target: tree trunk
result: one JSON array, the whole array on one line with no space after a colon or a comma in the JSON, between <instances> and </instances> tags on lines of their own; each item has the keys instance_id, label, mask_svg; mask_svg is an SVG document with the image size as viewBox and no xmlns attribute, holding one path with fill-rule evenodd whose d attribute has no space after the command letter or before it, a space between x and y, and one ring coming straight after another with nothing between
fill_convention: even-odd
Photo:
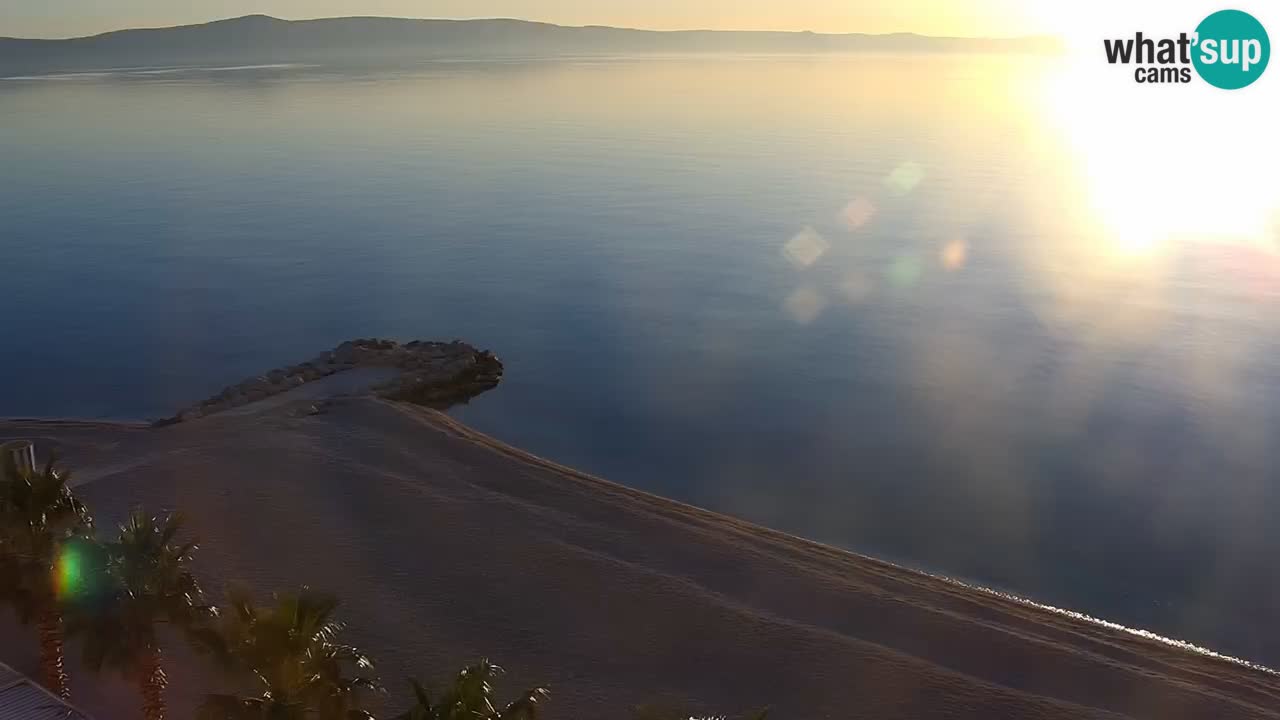
<instances>
[{"instance_id":1,"label":"tree trunk","mask_svg":"<svg viewBox=\"0 0 1280 720\"><path fill-rule=\"evenodd\" d=\"M151 648L143 654L140 662L138 682L143 701L143 714L144 720L164 720L166 709L164 694L167 683L167 677L161 665L161 654L159 648Z\"/></svg>"},{"instance_id":2,"label":"tree trunk","mask_svg":"<svg viewBox=\"0 0 1280 720\"><path fill-rule=\"evenodd\" d=\"M40 647L40 668L43 685L57 696L65 700L70 698L67 677L64 666L64 638L61 614L55 609L42 609L37 619Z\"/></svg>"}]
</instances>

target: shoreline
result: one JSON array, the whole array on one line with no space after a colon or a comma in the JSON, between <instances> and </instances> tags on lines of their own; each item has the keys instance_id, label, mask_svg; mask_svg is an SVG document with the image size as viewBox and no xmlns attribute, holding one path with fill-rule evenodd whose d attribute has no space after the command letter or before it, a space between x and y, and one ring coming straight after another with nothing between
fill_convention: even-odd
<instances>
[{"instance_id":1,"label":"shoreline","mask_svg":"<svg viewBox=\"0 0 1280 720\"><path fill-rule=\"evenodd\" d=\"M519 461L586 482L596 484L613 492L661 505L675 506L685 512L739 527L746 533L765 535L781 542L796 545L799 549L845 557L856 562L874 564L890 572L915 574L921 578L946 584L960 591L981 593L995 600L1012 603L1030 610L1053 613L1065 618L1090 624L1102 629L1126 633L1134 638L1168 648L1174 648L1264 673L1280 678L1280 672L1260 663L1222 653L1192 643L1138 628L1134 628L1076 611L1047 604L1007 591L991 588L971 581L921 569L814 540L705 508L611 481L526 451L484 433L444 413L403 403L389 402L405 413L431 413L428 422L458 434L461 438Z\"/></svg>"},{"instance_id":2,"label":"shoreline","mask_svg":"<svg viewBox=\"0 0 1280 720\"><path fill-rule=\"evenodd\" d=\"M527 465L597 486L600 490L642 502L676 508L685 513L733 526L746 533L766 536L781 542L797 546L800 550L845 557L853 561L877 565L889 572L914 574L924 580L946 584L958 591L979 593L994 600L1011 603L1029 610L1051 613L1110 631L1122 632L1134 638L1164 648L1172 648L1260 672L1280 678L1280 671L1258 662L1230 655L1193 643L1139 628L1130 627L1077 611L1048 604L1010 591L989 587L973 581L900 563L814 540L612 481L534 454L480 431L441 411L409 402L378 397L368 394L327 398L319 402L364 398L386 405L447 432L460 439ZM50 417L46 418L0 417L0 436L17 431L24 427L46 429L156 431L167 427L147 420L104 420Z\"/></svg>"},{"instance_id":3,"label":"shoreline","mask_svg":"<svg viewBox=\"0 0 1280 720\"><path fill-rule=\"evenodd\" d=\"M183 510L203 545L198 560L215 596L228 583L244 581L260 592L306 584L338 593L356 641L380 660L385 681L437 672L485 655L510 668L514 686L553 681L553 717L589 717L619 706L668 701L696 712L740 712L771 705L777 717L842 718L852 704L873 718L898 718L1280 718L1280 674L1259 664L950 578L834 547L609 481L519 449L426 406L367 395L328 399L312 414L313 398L252 403L239 410L163 426L70 419L0 419L0 440L33 435L40 451L58 450L96 516L106 525L136 506ZM179 648L173 674L173 708L179 715L219 681ZM77 704L104 718L126 713L107 683L91 679L75 689ZM16 631L0 622L0 647ZM0 658L28 670L30 657Z\"/></svg>"},{"instance_id":4,"label":"shoreline","mask_svg":"<svg viewBox=\"0 0 1280 720\"><path fill-rule=\"evenodd\" d=\"M466 441L526 464L585 482L599 484L602 489L647 502L673 505L688 513L705 515L710 519L741 526L744 532L761 534L817 552L848 556L852 560L879 565L892 572L908 573L953 586L957 590L980 593L994 599L1084 622L1102 629L1121 632L1163 647L1173 648L1280 677L1280 671L1258 662L1230 655L1193 643L1139 628L1130 627L1077 611L1044 603L1011 591L989 587L977 582L900 563L814 540L612 481L534 454L486 434L440 411L415 405L407 401L377 399L405 413L429 414L426 421ZM44 418L0 417L0 435L25 426L44 429L160 430L153 420L101 420L74 418Z\"/></svg>"},{"instance_id":5,"label":"shoreline","mask_svg":"<svg viewBox=\"0 0 1280 720\"><path fill-rule=\"evenodd\" d=\"M16 416L8 417L0 416L0 426L23 425L39 425L55 427L93 427L112 428L149 429L153 427L154 421L146 420L124 420L50 416L46 417L32 417Z\"/></svg>"}]
</instances>

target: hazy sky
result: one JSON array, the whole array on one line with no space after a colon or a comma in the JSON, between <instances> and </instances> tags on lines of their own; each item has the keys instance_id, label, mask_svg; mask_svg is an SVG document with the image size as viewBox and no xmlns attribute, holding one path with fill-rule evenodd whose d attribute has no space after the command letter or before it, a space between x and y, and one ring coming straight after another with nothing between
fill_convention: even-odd
<instances>
[{"instance_id":1,"label":"hazy sky","mask_svg":"<svg viewBox=\"0 0 1280 720\"><path fill-rule=\"evenodd\" d=\"M657 29L747 29L810 30L821 32L915 32L924 34L989 37L1044 33L1096 41L1102 31L1129 33L1139 30L1191 30L1206 14L1223 8L1223 0L964 0L0 0L0 36L35 37L70 37L129 27L152 27L194 23L258 13L290 19L360 15L461 18L478 17L511 17L572 25L596 24ZM1261 17L1274 14L1275 0L1237 0L1225 3Z\"/></svg>"},{"instance_id":2,"label":"hazy sky","mask_svg":"<svg viewBox=\"0 0 1280 720\"><path fill-rule=\"evenodd\" d=\"M824 32L883 32L912 31L927 34L981 36L1012 35L1052 31L1052 15L1042 9L1061 4L1053 0L216 0L0 0L0 36L37 37L63 37L91 34L119 28L184 24L255 13L263 13L290 19L350 15L381 15L411 17L513 17L576 25L594 24L663 29L695 28L809 30Z\"/></svg>"}]
</instances>

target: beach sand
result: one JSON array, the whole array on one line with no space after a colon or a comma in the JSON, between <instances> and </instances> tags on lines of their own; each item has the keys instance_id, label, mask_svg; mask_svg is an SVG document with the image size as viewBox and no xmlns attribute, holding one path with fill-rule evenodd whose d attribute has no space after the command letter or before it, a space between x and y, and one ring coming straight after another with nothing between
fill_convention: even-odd
<instances>
[{"instance_id":1,"label":"beach sand","mask_svg":"<svg viewBox=\"0 0 1280 720\"><path fill-rule=\"evenodd\" d=\"M56 447L77 474L75 482L105 532L133 506L183 510L202 543L198 565L217 597L226 582L242 581L263 592L306 584L341 595L350 638L378 659L390 711L405 707L409 675L439 684L463 663L487 656L510 670L500 693L546 681L552 688L548 718L628 718L633 705L655 703L701 712L739 713L770 705L777 720L975 718L1280 718L1280 678L1262 671L800 539L609 483L525 454L429 410L366 398L336 400L315 416L290 403L163 428L85 423L0 422L0 439L33 438L43 453ZM171 665L171 718L189 718L202 692L225 690L227 684L175 643ZM71 658L76 704L100 719L137 717L138 702L126 684L87 678ZM33 670L35 634L4 619L0 635L0 660Z\"/></svg>"}]
</instances>

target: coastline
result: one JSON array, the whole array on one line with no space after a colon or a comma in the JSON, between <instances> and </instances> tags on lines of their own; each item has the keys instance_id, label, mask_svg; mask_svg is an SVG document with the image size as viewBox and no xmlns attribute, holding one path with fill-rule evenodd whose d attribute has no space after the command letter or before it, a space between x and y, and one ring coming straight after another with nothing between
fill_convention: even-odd
<instances>
[{"instance_id":1,"label":"coastline","mask_svg":"<svg viewBox=\"0 0 1280 720\"><path fill-rule=\"evenodd\" d=\"M553 717L589 717L614 707L657 701L697 710L738 712L771 705L777 717L843 717L837 708L855 706L876 718L983 717L1075 718L1280 717L1280 677L1265 668L782 533L611 482L519 450L430 408L366 396L330 400L321 414L298 412L312 401L264 403L254 412L225 413L165 427L50 419L0 421L0 438L34 434L42 450L59 449L103 525L135 506L184 509L203 543L199 561L215 587L242 580L262 592L305 583L340 594L355 637L382 661L383 676L391 686L409 674L433 680L460 661L488 656L510 668L514 684L551 682ZM182 711L218 682L185 657L174 672L173 707ZM120 706L110 682L90 681L77 688L77 702L104 719ZM27 658L0 658L20 666Z\"/></svg>"},{"instance_id":2,"label":"coastline","mask_svg":"<svg viewBox=\"0 0 1280 720\"><path fill-rule=\"evenodd\" d=\"M979 593L998 601L1012 603L1032 610L1052 613L1107 630L1125 633L1135 639L1200 655L1278 677L1280 672L1260 663L1218 652L1210 648L1138 628L1134 628L1083 613L1043 603L1016 593L989 587L963 579L906 565L813 540L611 481L556 462L521 449L484 433L442 412L399 401L382 400L402 411L426 415L424 421L463 440L526 464L560 474L568 479L597 484L602 491L626 496L639 501L675 506L690 514L700 514L720 522L742 527L743 531L767 536L812 552L840 555L882 567L889 572L907 573L952 586L959 591ZM106 420L71 418L0 417L0 437L18 436L28 429L124 430L131 431L156 429L155 420Z\"/></svg>"},{"instance_id":3,"label":"coastline","mask_svg":"<svg viewBox=\"0 0 1280 720\"><path fill-rule=\"evenodd\" d=\"M559 473L638 500L677 507L687 513L741 528L743 532L766 536L779 542L796 546L799 551L833 555L882 568L885 572L915 575L924 580L951 586L957 591L979 593L995 601L1008 603L1034 611L1051 613L1105 630L1125 633L1135 639L1208 657L1280 678L1280 672L1260 663L1222 653L1188 642L1138 628L1133 628L1065 608L1055 607L1015 593L988 587L962 579L917 568L813 540L614 482L550 460L518 448L479 431L444 413L403 405L401 409L408 412L430 412L429 423L457 434L460 438L525 463Z\"/></svg>"},{"instance_id":4,"label":"coastline","mask_svg":"<svg viewBox=\"0 0 1280 720\"><path fill-rule=\"evenodd\" d=\"M39 417L0 417L0 430L4 427L25 426L60 428L111 429L150 429L154 422L143 420L103 420L87 418Z\"/></svg>"}]
</instances>

